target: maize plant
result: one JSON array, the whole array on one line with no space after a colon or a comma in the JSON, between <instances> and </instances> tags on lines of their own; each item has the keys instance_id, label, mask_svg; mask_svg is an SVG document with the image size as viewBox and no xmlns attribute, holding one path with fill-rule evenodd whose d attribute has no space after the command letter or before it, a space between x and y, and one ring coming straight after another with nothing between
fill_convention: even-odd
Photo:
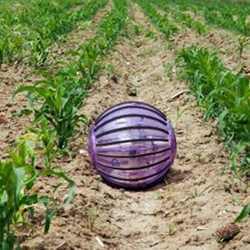
<instances>
[{"instance_id":1,"label":"maize plant","mask_svg":"<svg viewBox=\"0 0 250 250\"><path fill-rule=\"evenodd\" d=\"M33 65L38 66L44 65L48 56L48 49L51 44L61 38L65 34L69 33L79 21L83 21L90 20L98 10L106 5L107 0L100 0L96 1L92 0L87 1L79 0L67 0L63 1L55 0L50 1L46 0L16 1L8 1L0 4L0 64L4 62L13 62L17 60L24 60Z\"/></svg>"},{"instance_id":2,"label":"maize plant","mask_svg":"<svg viewBox=\"0 0 250 250\"><path fill-rule=\"evenodd\" d=\"M144 11L147 16L149 17L152 22L168 39L174 34L178 31L178 29L176 25L166 16L164 16L158 13L157 11L151 3L147 1L137 0L138 3Z\"/></svg>"},{"instance_id":3,"label":"maize plant","mask_svg":"<svg viewBox=\"0 0 250 250\"><path fill-rule=\"evenodd\" d=\"M32 97L32 106L35 116L35 121L39 121L42 117L47 119L51 127L55 129L58 140L57 146L61 149L67 148L69 139L74 135L76 129L80 122L85 122L86 120L84 116L78 113L86 95L89 87L99 71L100 67L99 59L106 54L108 50L112 48L125 23L127 15L127 6L125 0L121 1L115 0L113 9L102 21L98 29L95 37L80 47L78 51L79 55L79 60L62 69L54 76L52 76L31 86L20 86L15 93L26 92Z\"/></svg>"},{"instance_id":4,"label":"maize plant","mask_svg":"<svg viewBox=\"0 0 250 250\"><path fill-rule=\"evenodd\" d=\"M16 224L21 224L25 221L27 213L32 213L34 204L43 203L47 207L45 211L49 212L48 203L49 197L45 196L41 196L37 193L32 191L32 188L36 182L38 174L35 168L35 155L32 147L28 141L21 141L14 150L11 151L8 159L0 161L0 249L13 249L18 247L18 240L14 232L14 228ZM47 230L49 228L50 220L47 219L46 226ZM48 218L49 214L44 215Z\"/></svg>"},{"instance_id":5,"label":"maize plant","mask_svg":"<svg viewBox=\"0 0 250 250\"><path fill-rule=\"evenodd\" d=\"M236 74L226 68L218 57L216 53L212 52L205 48L192 47L183 49L179 54L178 59L179 66L183 69L182 76L190 83L190 87L197 99L199 104L203 107L206 113L206 117L212 117L217 119L220 133L221 133L230 149L239 151L241 156L242 170L245 172L249 173L250 169L250 146L248 138L250 138L250 98L250 80L245 76L241 74Z\"/></svg>"}]
</instances>

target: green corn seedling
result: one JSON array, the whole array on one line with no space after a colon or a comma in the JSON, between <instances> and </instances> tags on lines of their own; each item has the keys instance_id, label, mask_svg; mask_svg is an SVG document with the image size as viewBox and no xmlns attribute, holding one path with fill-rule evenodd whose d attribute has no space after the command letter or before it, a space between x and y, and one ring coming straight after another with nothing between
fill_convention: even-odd
<instances>
[{"instance_id":1,"label":"green corn seedling","mask_svg":"<svg viewBox=\"0 0 250 250\"><path fill-rule=\"evenodd\" d=\"M239 54L239 58L241 62L241 60L243 55L244 50L249 43L249 38L244 36L240 36L238 39L238 49L237 49Z\"/></svg>"},{"instance_id":2,"label":"green corn seedling","mask_svg":"<svg viewBox=\"0 0 250 250\"><path fill-rule=\"evenodd\" d=\"M36 109L34 105L35 120L39 120L41 117L45 117L50 123L54 128L57 134L58 138L58 147L62 149L66 148L68 143L68 139L73 136L76 126L78 126L80 122L84 122L85 120L84 116L78 114L78 110L81 104L86 93L80 86L75 83L75 79L65 79L64 74L60 73L56 78L45 81L40 81L37 85L31 86L21 86L17 89L16 94L22 92L27 92L37 98L42 102L42 106Z\"/></svg>"},{"instance_id":3,"label":"green corn seedling","mask_svg":"<svg viewBox=\"0 0 250 250\"><path fill-rule=\"evenodd\" d=\"M248 19L250 11L250 7L248 2L231 1L219 0L206 0L202 1L196 0L172 0L166 1L160 0L164 5L168 5L174 8L172 9L178 8L182 11L190 11L204 17L207 23L210 24L239 33L245 36L250 36L250 24Z\"/></svg>"},{"instance_id":4,"label":"green corn seedling","mask_svg":"<svg viewBox=\"0 0 250 250\"><path fill-rule=\"evenodd\" d=\"M244 162L240 170L249 173L250 169L248 162L250 150L249 151L250 123L249 115L250 113L250 82L248 78L241 74L235 74L224 67L224 66L216 54L204 48L190 47L182 50L179 54L178 61L179 65L182 69L182 76L190 83L190 87L197 99L199 104L204 108L207 118L212 117L218 120L218 127L221 134L225 140L226 144L232 151L235 155L236 150L240 144L240 150L238 154L241 158L240 163Z\"/></svg>"},{"instance_id":5,"label":"green corn seedling","mask_svg":"<svg viewBox=\"0 0 250 250\"><path fill-rule=\"evenodd\" d=\"M64 203L68 203L72 201L74 197L75 193L75 184L74 182L62 169L55 165L54 161L58 154L58 149L56 145L56 135L55 130L50 127L48 122L45 118L41 118L36 128L32 128L30 129L31 133L27 135L32 137L36 143L36 144L40 144L40 149L39 151L43 159L44 163L44 167L40 171L40 175L43 176L53 176L63 180L64 181L69 185L67 187L68 191L66 197L65 195Z\"/></svg>"},{"instance_id":6,"label":"green corn seedling","mask_svg":"<svg viewBox=\"0 0 250 250\"><path fill-rule=\"evenodd\" d=\"M167 13L171 13L171 18L178 23L182 23L181 24L186 26L189 28L196 30L199 34L203 34L206 33L207 30L205 25L199 21L194 19L190 15L183 12L183 10L181 10L181 6L178 6L176 3L173 7L173 4L169 3L168 1L160 0L152 0L153 4L159 7L165 11Z\"/></svg>"},{"instance_id":7,"label":"green corn seedling","mask_svg":"<svg viewBox=\"0 0 250 250\"><path fill-rule=\"evenodd\" d=\"M235 222L240 222L244 220L245 219L250 216L250 204L248 204L244 206L239 214L235 220Z\"/></svg>"},{"instance_id":8,"label":"green corn seedling","mask_svg":"<svg viewBox=\"0 0 250 250\"><path fill-rule=\"evenodd\" d=\"M79 48L79 60L59 71L56 75L51 77L32 86L20 86L15 93L26 92L32 97L32 106L35 116L35 121L39 121L40 117L45 117L51 126L56 132L58 140L57 144L60 149L64 149L67 147L69 139L73 136L77 126L86 120L84 116L80 115L78 111L82 104L92 81L94 80L101 67L99 61L114 44L124 25L127 17L127 6L125 0L121 1L115 0L113 10L103 20L99 26L96 37L95 37Z\"/></svg>"},{"instance_id":9,"label":"green corn seedling","mask_svg":"<svg viewBox=\"0 0 250 250\"><path fill-rule=\"evenodd\" d=\"M0 163L0 250L6 250L19 249L19 243L18 238L15 234L15 226L25 224L28 219L28 217L34 215L34 205L41 204L45 207L44 222L44 234L49 231L51 221L59 208L72 201L75 194L75 183L61 170L53 166L52 162L54 158L55 152L54 150L53 153L47 151L52 148L53 140L47 136L50 134L44 126L38 134L30 133L24 135L17 140L16 145L10 152L6 160L1 160ZM37 181L38 178L43 176L53 176L65 181L68 183L68 191L65 197L62 205L58 206L57 202L53 197L39 195L33 188ZM39 171L36 164L37 154L37 146L40 142L44 151L41 156L44 156L45 168Z\"/></svg>"},{"instance_id":10,"label":"green corn seedling","mask_svg":"<svg viewBox=\"0 0 250 250\"><path fill-rule=\"evenodd\" d=\"M25 217L27 213L32 211L34 204L41 203L45 205L44 201L49 199L47 196L41 197L36 193L32 192L32 188L36 181L38 174L35 168L35 155L32 147L28 141L21 141L13 151L11 151L8 159L0 161L0 249L8 249L10 250L18 247L18 240L14 232L14 224L21 224L25 221ZM50 220L47 220L47 226L49 229Z\"/></svg>"},{"instance_id":11,"label":"green corn seedling","mask_svg":"<svg viewBox=\"0 0 250 250\"><path fill-rule=\"evenodd\" d=\"M169 20L167 16L164 16L158 13L157 11L151 3L147 1L137 0L138 3L144 11L151 21L166 37L168 39L174 34L178 31L178 29L176 25L172 22Z\"/></svg>"},{"instance_id":12,"label":"green corn seedling","mask_svg":"<svg viewBox=\"0 0 250 250\"><path fill-rule=\"evenodd\" d=\"M18 1L8 1L0 4L0 63L7 62L12 62L25 59L29 63L36 66L41 66L45 64L48 54L48 47L54 42L60 39L65 34L70 32L78 22L90 20L96 12L107 4L107 0L91 0L87 1L79 0L67 0L63 1L57 0L31 0L29 1L22 0Z\"/></svg>"}]
</instances>

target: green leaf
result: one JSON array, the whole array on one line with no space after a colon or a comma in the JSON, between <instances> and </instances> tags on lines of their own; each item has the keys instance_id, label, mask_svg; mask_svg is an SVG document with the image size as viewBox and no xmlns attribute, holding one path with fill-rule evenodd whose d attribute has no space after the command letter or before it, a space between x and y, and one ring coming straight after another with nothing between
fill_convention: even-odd
<instances>
[{"instance_id":1,"label":"green leaf","mask_svg":"<svg viewBox=\"0 0 250 250\"><path fill-rule=\"evenodd\" d=\"M250 203L248 204L242 208L241 212L240 213L235 220L235 222L240 222L250 216Z\"/></svg>"},{"instance_id":2,"label":"green leaf","mask_svg":"<svg viewBox=\"0 0 250 250\"><path fill-rule=\"evenodd\" d=\"M45 219L44 232L45 234L48 233L51 223L51 222L53 218L56 214L56 211L53 209L47 209L46 212Z\"/></svg>"},{"instance_id":3,"label":"green leaf","mask_svg":"<svg viewBox=\"0 0 250 250\"><path fill-rule=\"evenodd\" d=\"M64 204L69 204L74 199L76 190L76 186L73 180L68 177L64 171L60 170L50 170L49 174L51 174L51 175L59 177L65 180L68 184L68 191L66 197L64 199Z\"/></svg>"}]
</instances>

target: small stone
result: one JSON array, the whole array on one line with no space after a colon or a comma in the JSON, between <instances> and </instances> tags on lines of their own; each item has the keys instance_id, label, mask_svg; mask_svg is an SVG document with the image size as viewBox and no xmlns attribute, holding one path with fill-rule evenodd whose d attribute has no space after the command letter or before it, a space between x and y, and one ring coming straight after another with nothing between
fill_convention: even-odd
<instances>
[{"instance_id":1,"label":"small stone","mask_svg":"<svg viewBox=\"0 0 250 250\"><path fill-rule=\"evenodd\" d=\"M80 155L88 155L88 152L86 150L82 149L80 149L79 152Z\"/></svg>"}]
</instances>

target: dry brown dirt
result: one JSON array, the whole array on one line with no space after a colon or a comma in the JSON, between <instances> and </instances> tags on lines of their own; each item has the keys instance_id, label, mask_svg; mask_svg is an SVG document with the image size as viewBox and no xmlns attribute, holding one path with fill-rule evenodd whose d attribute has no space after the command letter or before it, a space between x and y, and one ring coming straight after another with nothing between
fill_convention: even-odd
<instances>
[{"instance_id":1,"label":"dry brown dirt","mask_svg":"<svg viewBox=\"0 0 250 250\"><path fill-rule=\"evenodd\" d=\"M250 190L246 185L233 177L228 170L229 165L228 156L220 139L217 135L215 122L209 121L204 121L202 111L198 108L194 98L188 92L187 84L177 78L174 70L171 78L167 77L165 65L175 60L174 50L170 50L168 44L149 23L147 19L137 6L133 5L130 13L134 21L130 21L127 28L128 36L123 36L105 61L105 66L99 80L95 82L91 91L81 112L93 119L108 107L123 101L136 100L147 102L154 105L167 115L174 125L176 133L178 146L178 153L175 163L163 183L149 190L137 192L131 192L121 189L114 189L105 184L102 180L92 169L86 150L88 127L83 128L79 137L74 143L75 157L68 162L62 160L61 165L72 177L75 181L77 186L77 194L73 203L62 209L54 220L49 234L43 236L42 227L42 221L38 216L33 229L26 229L23 245L24 249L68 249L97 250L101 249L114 250L166 250L204 250L233 249L246 250L250 249L250 241L249 234L250 226L248 222L240 224L241 231L233 240L226 244L217 243L214 235L215 231L222 226L233 221L243 204L249 201ZM53 185L53 179L44 179L39 183L37 188L48 193ZM192 32L176 39L174 43L178 47L182 47L183 39L191 44ZM134 25L139 25L140 31L137 35L133 30ZM151 38L147 36L148 31L155 35ZM132 91L137 96L130 96Z\"/></svg>"}]
</instances>

